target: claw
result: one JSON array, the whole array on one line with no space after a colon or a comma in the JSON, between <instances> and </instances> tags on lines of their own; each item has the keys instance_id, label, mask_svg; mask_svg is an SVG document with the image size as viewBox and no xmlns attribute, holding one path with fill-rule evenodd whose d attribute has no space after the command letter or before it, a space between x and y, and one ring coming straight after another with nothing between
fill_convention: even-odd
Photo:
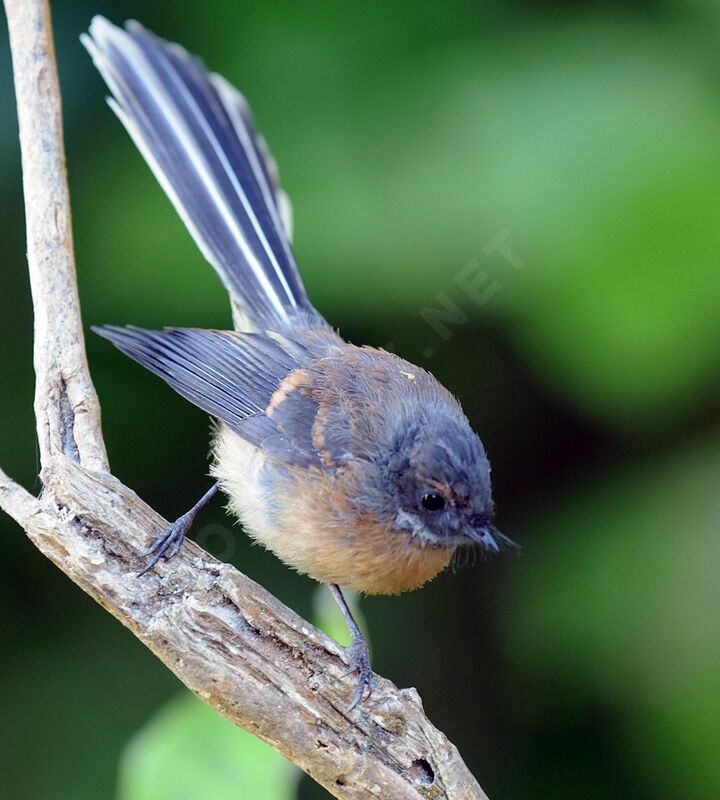
<instances>
[{"instance_id":1,"label":"claw","mask_svg":"<svg viewBox=\"0 0 720 800\"><path fill-rule=\"evenodd\" d=\"M335 584L329 584L329 588L334 597L347 624L352 638L352 644L344 650L350 657L350 668L342 677L346 677L353 673L358 673L358 680L357 689L349 705L346 709L346 714L351 711L364 699L366 687L368 700L376 686L376 679L371 667L369 649L366 641L352 614L339 586Z\"/></svg>"},{"instance_id":2,"label":"claw","mask_svg":"<svg viewBox=\"0 0 720 800\"><path fill-rule=\"evenodd\" d=\"M154 541L148 550L142 554L142 558L150 558L143 569L138 573L138 577L142 576L154 567L161 559L170 560L179 552L186 535L189 531L199 511L219 490L219 484L215 483L192 508L167 527Z\"/></svg>"},{"instance_id":3,"label":"claw","mask_svg":"<svg viewBox=\"0 0 720 800\"><path fill-rule=\"evenodd\" d=\"M156 538L150 548L141 555L144 559L156 553L158 550L163 548L163 546L170 535L172 526L169 526L169 528L165 529L161 535Z\"/></svg>"},{"instance_id":4,"label":"claw","mask_svg":"<svg viewBox=\"0 0 720 800\"><path fill-rule=\"evenodd\" d=\"M188 529L190 528L192 521L183 516L174 522L159 535L148 550L143 554L143 558L151 557L142 570L138 573L138 577L141 577L154 567L162 558L169 560L175 556L179 551L181 547Z\"/></svg>"},{"instance_id":5,"label":"claw","mask_svg":"<svg viewBox=\"0 0 720 800\"><path fill-rule=\"evenodd\" d=\"M368 645L362 637L354 641L346 650L350 656L350 668L342 677L346 677L354 672L358 674L357 689L350 703L346 709L346 713L351 712L364 699L369 699L376 686L376 679L371 667ZM367 688L367 696L365 694Z\"/></svg>"}]
</instances>

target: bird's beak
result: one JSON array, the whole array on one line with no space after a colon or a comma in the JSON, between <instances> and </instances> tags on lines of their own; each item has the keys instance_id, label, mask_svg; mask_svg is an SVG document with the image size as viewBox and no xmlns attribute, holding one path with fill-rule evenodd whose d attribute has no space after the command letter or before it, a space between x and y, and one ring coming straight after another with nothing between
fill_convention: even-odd
<instances>
[{"instance_id":1,"label":"bird's beak","mask_svg":"<svg viewBox=\"0 0 720 800\"><path fill-rule=\"evenodd\" d=\"M474 542L480 545L486 552L496 553L506 549L520 549L516 543L493 526L488 525L479 528L467 527L466 532L467 536Z\"/></svg>"}]
</instances>

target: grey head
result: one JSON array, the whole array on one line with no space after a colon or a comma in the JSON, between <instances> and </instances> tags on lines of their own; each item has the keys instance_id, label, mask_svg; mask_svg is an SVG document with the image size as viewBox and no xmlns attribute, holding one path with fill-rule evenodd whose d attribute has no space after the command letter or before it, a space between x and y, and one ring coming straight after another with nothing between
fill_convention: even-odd
<instances>
[{"instance_id":1,"label":"grey head","mask_svg":"<svg viewBox=\"0 0 720 800\"><path fill-rule=\"evenodd\" d=\"M494 553L516 545L493 526L494 509L491 490L490 467L483 445L458 406L443 405L430 407L396 432L395 447L388 463L390 486L395 490L396 529L411 533L424 546L450 548L476 546L483 553Z\"/></svg>"}]
</instances>

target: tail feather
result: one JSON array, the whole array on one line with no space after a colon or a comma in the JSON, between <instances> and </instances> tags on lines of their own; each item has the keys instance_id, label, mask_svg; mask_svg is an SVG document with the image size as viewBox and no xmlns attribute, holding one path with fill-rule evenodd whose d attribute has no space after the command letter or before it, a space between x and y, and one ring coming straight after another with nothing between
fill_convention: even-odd
<instances>
[{"instance_id":1,"label":"tail feather","mask_svg":"<svg viewBox=\"0 0 720 800\"><path fill-rule=\"evenodd\" d=\"M281 328L298 321L318 316L306 295L290 246L289 206L277 183L277 172L265 146L256 133L244 98L220 76L209 74L200 63L179 46L163 42L133 21L122 30L101 17L95 17L83 42L114 96L108 101L148 163L207 260L213 265L230 293L238 320L247 328Z\"/></svg>"}]
</instances>

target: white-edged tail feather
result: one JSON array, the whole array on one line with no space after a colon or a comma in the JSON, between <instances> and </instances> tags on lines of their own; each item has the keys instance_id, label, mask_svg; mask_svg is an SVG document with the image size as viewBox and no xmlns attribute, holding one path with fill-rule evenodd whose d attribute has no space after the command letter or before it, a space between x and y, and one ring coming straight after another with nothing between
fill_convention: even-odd
<instances>
[{"instance_id":1,"label":"white-edged tail feather","mask_svg":"<svg viewBox=\"0 0 720 800\"><path fill-rule=\"evenodd\" d=\"M289 202L278 186L276 166L263 140L256 133L246 101L222 76L211 74L181 47L162 41L133 21L122 30L101 17L93 18L89 34L81 37L113 95L109 102L180 215L206 259L213 265L230 293L238 322L249 328L278 328L319 318L309 302L290 248L291 218Z\"/></svg>"}]
</instances>

